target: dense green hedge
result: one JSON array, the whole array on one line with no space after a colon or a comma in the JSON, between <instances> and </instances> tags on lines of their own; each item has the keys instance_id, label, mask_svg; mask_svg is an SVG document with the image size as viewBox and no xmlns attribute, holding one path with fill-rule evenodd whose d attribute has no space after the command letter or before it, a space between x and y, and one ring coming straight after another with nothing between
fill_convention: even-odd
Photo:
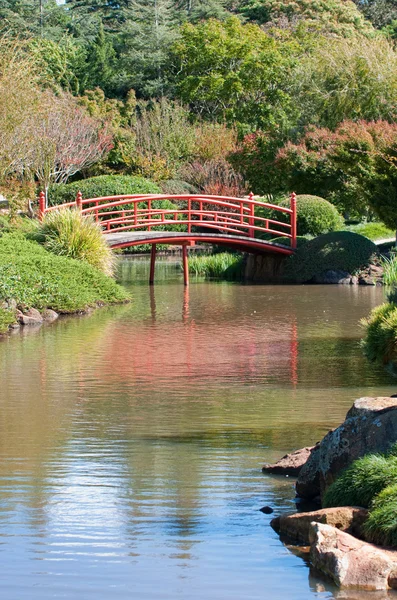
<instances>
[{"instance_id":1,"label":"dense green hedge","mask_svg":"<svg viewBox=\"0 0 397 600\"><path fill-rule=\"evenodd\" d=\"M326 200L317 196L309 195L297 195L297 231L300 236L310 235L315 236L332 231L337 231L342 229L344 225L344 221L342 217L338 212L335 206ZM273 211L258 209L256 212L258 216L269 217L275 220L289 223L290 219L288 215L279 211ZM275 202L281 207L290 208L290 198L285 198Z\"/></svg>"},{"instance_id":2,"label":"dense green hedge","mask_svg":"<svg viewBox=\"0 0 397 600\"><path fill-rule=\"evenodd\" d=\"M66 184L62 184L52 185L49 190L49 201L50 205L56 205L74 201L78 191L82 192L83 198L90 198L115 195L138 194L153 194L162 193L158 185L149 180L142 177L134 176L108 175L102 175Z\"/></svg>"},{"instance_id":3,"label":"dense green hedge","mask_svg":"<svg viewBox=\"0 0 397 600\"><path fill-rule=\"evenodd\" d=\"M287 259L284 272L286 276L298 282L309 282L314 276L329 270L336 270L345 271L352 274L369 265L373 255L377 253L377 246L366 237L351 232L342 231L326 233L311 240L297 250L296 254Z\"/></svg>"}]
</instances>

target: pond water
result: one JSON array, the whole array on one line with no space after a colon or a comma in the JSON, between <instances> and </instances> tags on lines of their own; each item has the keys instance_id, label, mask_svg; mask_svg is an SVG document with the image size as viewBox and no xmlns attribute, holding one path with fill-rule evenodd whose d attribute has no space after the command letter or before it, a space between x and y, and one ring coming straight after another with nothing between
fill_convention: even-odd
<instances>
[{"instance_id":1,"label":"pond water","mask_svg":"<svg viewBox=\"0 0 397 600\"><path fill-rule=\"evenodd\" d=\"M174 260L158 261L155 287L148 289L148 261L125 259L120 262L120 281L132 290L132 304L103 309L81 318L66 318L48 326L15 334L0 343L0 597L6 600L88 599L105 600L236 600L381 599L387 597L362 593L344 594L310 573L307 563L292 549L284 546L269 526L270 517L258 511L266 504L278 511L295 509L293 479L262 475L261 466L288 451L316 442L331 428L339 424L355 398L367 395L388 395L396 391L393 379L364 360L358 345L361 332L357 322L385 298L383 289L348 286L247 286L193 281L185 291Z\"/></svg>"}]
</instances>

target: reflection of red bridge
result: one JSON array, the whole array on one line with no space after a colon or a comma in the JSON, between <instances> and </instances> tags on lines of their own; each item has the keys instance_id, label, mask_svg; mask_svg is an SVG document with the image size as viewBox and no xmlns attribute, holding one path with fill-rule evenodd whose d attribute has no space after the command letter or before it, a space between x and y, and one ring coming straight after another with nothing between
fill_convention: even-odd
<instances>
[{"instance_id":1,"label":"reflection of red bridge","mask_svg":"<svg viewBox=\"0 0 397 600\"><path fill-rule=\"evenodd\" d=\"M127 195L84 199L79 191L75 202L62 205L62 207L77 207L84 214L92 214L102 226L110 246L114 248L124 248L145 243L152 245L150 282L153 283L156 248L157 243L182 245L183 251L184 281L188 284L187 247L199 242L203 242L236 248L246 252L292 254L296 247L296 194L291 195L290 209L254 200L252 194L247 198L237 198L202 195ZM41 219L44 214L60 207L45 208L44 192L40 196L39 215ZM258 216L258 212L264 214L263 209L279 212L286 222L270 217ZM286 237L286 244L272 242L261 238L264 234L274 237Z\"/></svg>"}]
</instances>

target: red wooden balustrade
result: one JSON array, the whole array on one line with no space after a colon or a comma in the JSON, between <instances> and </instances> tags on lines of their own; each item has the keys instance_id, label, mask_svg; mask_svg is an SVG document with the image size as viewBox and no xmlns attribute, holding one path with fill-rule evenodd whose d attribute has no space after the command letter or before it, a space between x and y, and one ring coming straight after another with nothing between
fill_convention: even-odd
<instances>
[{"instance_id":1,"label":"red wooden balustrade","mask_svg":"<svg viewBox=\"0 0 397 600\"><path fill-rule=\"evenodd\" d=\"M259 238L262 233L270 234L274 237L284 237L290 240L290 247L295 250L297 233L296 220L296 193L291 194L289 208L279 206L255 200L252 193L246 198L239 198L205 195L187 195L137 194L83 199L80 191L77 195L76 201L59 206L45 207L45 195L42 191L39 198L39 219L43 218L44 214L65 207L75 207L85 214L92 214L104 229L104 233L110 233L145 230L150 231L159 227L163 230L172 229L177 225L179 231L183 225L187 233L192 233L192 228L205 228L221 233L243 236L247 238ZM287 216L287 222L257 215L260 209L271 209ZM156 204L163 200L168 200L175 204L175 208L156 208Z\"/></svg>"}]
</instances>

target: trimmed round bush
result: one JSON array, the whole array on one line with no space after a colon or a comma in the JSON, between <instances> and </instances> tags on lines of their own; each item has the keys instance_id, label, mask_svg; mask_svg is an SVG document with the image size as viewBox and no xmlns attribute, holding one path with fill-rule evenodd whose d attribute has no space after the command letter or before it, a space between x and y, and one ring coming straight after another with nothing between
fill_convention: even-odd
<instances>
[{"instance_id":1,"label":"trimmed round bush","mask_svg":"<svg viewBox=\"0 0 397 600\"><path fill-rule=\"evenodd\" d=\"M315 236L332 231L337 231L343 228L344 224L344 220L337 210L335 206L326 200L320 197L312 195L297 195L297 231L300 236L310 235ZM282 200L279 204L280 206L290 208L290 198ZM282 221L290 222L283 214ZM278 220L282 214L276 211Z\"/></svg>"},{"instance_id":2,"label":"trimmed round bush","mask_svg":"<svg viewBox=\"0 0 397 600\"><path fill-rule=\"evenodd\" d=\"M341 475L326 491L323 500L323 507L344 506L362 506L366 508L370 507L373 500L379 493L387 487L397 482L397 458L394 456L387 457L382 455L373 454L369 454L357 460L341 474Z\"/></svg>"},{"instance_id":3,"label":"trimmed round bush","mask_svg":"<svg viewBox=\"0 0 397 600\"><path fill-rule=\"evenodd\" d=\"M369 265L373 256L377 253L377 246L366 237L348 231L328 232L311 240L299 248L295 254L286 260L284 272L286 276L298 282L309 282L314 276L329 270L344 271L352 274Z\"/></svg>"},{"instance_id":4,"label":"trimmed round bush","mask_svg":"<svg viewBox=\"0 0 397 600\"><path fill-rule=\"evenodd\" d=\"M90 198L106 196L134 194L161 194L162 192L158 185L151 181L142 177L136 176L106 175L102 175L66 184L58 184L50 186L49 193L49 205L57 205L75 201L77 193L80 190L84 198Z\"/></svg>"},{"instance_id":5,"label":"trimmed round bush","mask_svg":"<svg viewBox=\"0 0 397 600\"><path fill-rule=\"evenodd\" d=\"M377 544L392 546L397 546L397 483L387 487L374 498L372 505L372 509L367 520L364 524L364 529L367 540Z\"/></svg>"},{"instance_id":6,"label":"trimmed round bush","mask_svg":"<svg viewBox=\"0 0 397 600\"><path fill-rule=\"evenodd\" d=\"M284 237L280 237L274 238L270 240L272 242L290 247L291 243L291 239L289 238ZM297 248L298 248L305 245L309 240L309 239L303 236L297 236L296 240L297 244Z\"/></svg>"}]
</instances>

